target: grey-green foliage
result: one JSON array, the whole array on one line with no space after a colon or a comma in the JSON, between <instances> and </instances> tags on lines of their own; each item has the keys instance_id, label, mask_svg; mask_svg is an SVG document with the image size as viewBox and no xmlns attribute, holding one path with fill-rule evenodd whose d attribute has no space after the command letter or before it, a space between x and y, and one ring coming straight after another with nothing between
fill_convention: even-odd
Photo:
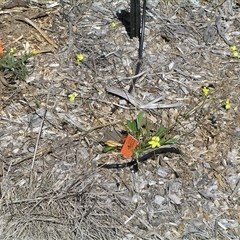
<instances>
[{"instance_id":1,"label":"grey-green foliage","mask_svg":"<svg viewBox=\"0 0 240 240\"><path fill-rule=\"evenodd\" d=\"M9 52L5 54L0 61L0 70L5 74L6 74L9 81L11 83L15 82L17 80L25 80L25 79L28 74L28 70L26 66L26 64L29 58L32 54L30 53L24 53L17 57L12 54L14 53Z\"/></svg>"}]
</instances>

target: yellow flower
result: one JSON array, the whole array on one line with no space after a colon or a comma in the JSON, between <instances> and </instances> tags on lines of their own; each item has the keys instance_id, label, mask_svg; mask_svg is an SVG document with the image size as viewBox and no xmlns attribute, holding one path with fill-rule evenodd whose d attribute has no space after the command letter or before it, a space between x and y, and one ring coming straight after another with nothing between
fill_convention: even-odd
<instances>
[{"instance_id":1,"label":"yellow flower","mask_svg":"<svg viewBox=\"0 0 240 240\"><path fill-rule=\"evenodd\" d=\"M38 53L39 52L35 49L33 49L32 52L33 55L37 55Z\"/></svg>"},{"instance_id":2,"label":"yellow flower","mask_svg":"<svg viewBox=\"0 0 240 240\"><path fill-rule=\"evenodd\" d=\"M117 22L113 22L110 24L110 28L116 28L118 24Z\"/></svg>"},{"instance_id":3,"label":"yellow flower","mask_svg":"<svg viewBox=\"0 0 240 240\"><path fill-rule=\"evenodd\" d=\"M229 47L231 48L230 49L232 53L232 57L234 58L238 58L238 50L236 46L234 45Z\"/></svg>"},{"instance_id":4,"label":"yellow flower","mask_svg":"<svg viewBox=\"0 0 240 240\"><path fill-rule=\"evenodd\" d=\"M84 58L84 55L82 54L77 54L76 57L76 61L78 65L79 65Z\"/></svg>"},{"instance_id":5,"label":"yellow flower","mask_svg":"<svg viewBox=\"0 0 240 240\"><path fill-rule=\"evenodd\" d=\"M150 144L152 148L160 147L160 138L157 136L153 136L155 137L152 137L151 141L148 142L149 146Z\"/></svg>"},{"instance_id":6,"label":"yellow flower","mask_svg":"<svg viewBox=\"0 0 240 240\"><path fill-rule=\"evenodd\" d=\"M69 94L68 97L68 98L70 102L74 102L75 98L79 95L76 93L71 93L73 94Z\"/></svg>"},{"instance_id":7,"label":"yellow flower","mask_svg":"<svg viewBox=\"0 0 240 240\"><path fill-rule=\"evenodd\" d=\"M209 92L209 89L208 88L204 86L203 88L202 86L202 91L204 95L204 96L208 96Z\"/></svg>"},{"instance_id":8,"label":"yellow flower","mask_svg":"<svg viewBox=\"0 0 240 240\"><path fill-rule=\"evenodd\" d=\"M16 47L12 48L10 48L9 55L12 54L14 54L16 51Z\"/></svg>"},{"instance_id":9,"label":"yellow flower","mask_svg":"<svg viewBox=\"0 0 240 240\"><path fill-rule=\"evenodd\" d=\"M225 103L225 109L227 110L231 108L230 100L228 98Z\"/></svg>"},{"instance_id":10,"label":"yellow flower","mask_svg":"<svg viewBox=\"0 0 240 240\"><path fill-rule=\"evenodd\" d=\"M232 46L230 46L230 50L233 51L237 51L238 50L236 46L234 45Z\"/></svg>"},{"instance_id":11,"label":"yellow flower","mask_svg":"<svg viewBox=\"0 0 240 240\"><path fill-rule=\"evenodd\" d=\"M233 59L234 58L238 58L238 51L233 51L232 54Z\"/></svg>"}]
</instances>

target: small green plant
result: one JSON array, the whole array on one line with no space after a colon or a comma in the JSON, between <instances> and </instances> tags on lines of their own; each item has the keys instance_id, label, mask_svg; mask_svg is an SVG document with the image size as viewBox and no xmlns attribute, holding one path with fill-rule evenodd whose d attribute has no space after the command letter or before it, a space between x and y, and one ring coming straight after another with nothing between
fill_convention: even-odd
<instances>
[{"instance_id":1,"label":"small green plant","mask_svg":"<svg viewBox=\"0 0 240 240\"><path fill-rule=\"evenodd\" d=\"M3 55L0 61L0 71L2 71L8 80L9 78L9 83L13 83L17 80L25 80L25 79L29 72L26 66L26 64L28 60L32 55L32 53L30 52L28 53L26 52L22 54L18 57L14 56L14 52L17 50L15 48L11 48L8 52Z\"/></svg>"},{"instance_id":2,"label":"small green plant","mask_svg":"<svg viewBox=\"0 0 240 240\"><path fill-rule=\"evenodd\" d=\"M169 128L165 128L163 125L159 126L155 131L154 127L155 128L152 124L148 119L144 117L144 113L140 112L137 116L137 118L133 120L127 120L126 123L127 132L135 138L138 142L138 144L134 151L133 149L133 154L137 155L149 149L159 147L163 145L176 143L177 139L173 137L168 137L167 135L169 134L170 130ZM111 140L106 142L106 147L102 151L107 152L115 149L119 149L122 145Z\"/></svg>"},{"instance_id":3,"label":"small green plant","mask_svg":"<svg viewBox=\"0 0 240 240\"><path fill-rule=\"evenodd\" d=\"M170 129L165 128L163 125L159 126L155 131L154 127L151 123L147 118L144 118L144 113L140 112L135 120L127 120L127 123L126 123L129 133L135 137L138 141L139 143L135 151L134 152L138 154L148 149L153 148L159 147L163 145L176 143L177 139L173 137L167 137L168 132L169 133Z\"/></svg>"}]
</instances>

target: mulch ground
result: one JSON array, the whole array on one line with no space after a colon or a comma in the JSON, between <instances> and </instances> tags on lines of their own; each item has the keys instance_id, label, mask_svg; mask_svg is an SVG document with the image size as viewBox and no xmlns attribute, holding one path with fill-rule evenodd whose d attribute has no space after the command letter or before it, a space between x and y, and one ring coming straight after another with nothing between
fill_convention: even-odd
<instances>
[{"instance_id":1,"label":"mulch ground","mask_svg":"<svg viewBox=\"0 0 240 240\"><path fill-rule=\"evenodd\" d=\"M5 51L16 46L15 58L27 51L37 50L39 54L30 58L27 64L30 73L24 81L9 82L8 76L2 72L0 78L0 239L7 239L240 239L240 180L239 141L240 134L239 97L239 57L233 55L232 46L240 47L239 35L240 31L240 12L238 3L227 1L218 2L166 1L159 3L148 0L143 58L139 76L132 94L126 95L137 67L139 42L137 38L130 39L123 19L128 17L129 1L99 1L27 2L15 0L11 4L3 3L0 13L0 35ZM126 120L135 119L140 110L156 126L174 127L169 134L179 139L175 145L183 154L166 153L154 156L139 164L137 172L129 167L118 169L98 168L99 164L123 163L132 159L126 159L118 152L102 153L104 135L111 129L123 130ZM83 54L84 58L79 65L76 61L76 54ZM68 94L76 94L75 101L69 101ZM204 85L210 92L205 97L202 89ZM231 104L226 110L226 101Z\"/></svg>"}]
</instances>

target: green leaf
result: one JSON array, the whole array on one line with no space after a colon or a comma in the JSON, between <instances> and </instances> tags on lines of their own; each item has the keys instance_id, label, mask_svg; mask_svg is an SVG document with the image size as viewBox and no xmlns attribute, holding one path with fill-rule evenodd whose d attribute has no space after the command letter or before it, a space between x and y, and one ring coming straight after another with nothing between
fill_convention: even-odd
<instances>
[{"instance_id":1,"label":"green leaf","mask_svg":"<svg viewBox=\"0 0 240 240\"><path fill-rule=\"evenodd\" d=\"M173 138L166 139L164 138L160 138L160 143L161 145L172 144L177 142L177 139L173 137Z\"/></svg>"},{"instance_id":2,"label":"green leaf","mask_svg":"<svg viewBox=\"0 0 240 240\"><path fill-rule=\"evenodd\" d=\"M162 124L158 129L156 133L155 134L156 136L160 136L161 138L161 134L162 136L165 132L165 128Z\"/></svg>"},{"instance_id":3,"label":"green leaf","mask_svg":"<svg viewBox=\"0 0 240 240\"><path fill-rule=\"evenodd\" d=\"M141 138L140 145L144 146L148 145L148 143L150 136L150 122L147 120L146 119L145 126L145 127L140 129L141 131Z\"/></svg>"},{"instance_id":4,"label":"green leaf","mask_svg":"<svg viewBox=\"0 0 240 240\"><path fill-rule=\"evenodd\" d=\"M117 148L118 147L115 147L107 146L103 148L102 152L105 153L106 153L113 150Z\"/></svg>"},{"instance_id":5,"label":"green leaf","mask_svg":"<svg viewBox=\"0 0 240 240\"><path fill-rule=\"evenodd\" d=\"M165 138L160 138L160 144L162 145L166 144L167 139Z\"/></svg>"},{"instance_id":6,"label":"green leaf","mask_svg":"<svg viewBox=\"0 0 240 240\"><path fill-rule=\"evenodd\" d=\"M174 138L167 139L165 142L165 144L172 144L177 142L177 139L173 137Z\"/></svg>"},{"instance_id":7,"label":"green leaf","mask_svg":"<svg viewBox=\"0 0 240 240\"><path fill-rule=\"evenodd\" d=\"M11 67L10 67L6 64L5 63L1 63L1 66L6 69L11 69Z\"/></svg>"},{"instance_id":8,"label":"green leaf","mask_svg":"<svg viewBox=\"0 0 240 240\"><path fill-rule=\"evenodd\" d=\"M135 157L139 155L140 154L145 151L145 148L140 148L142 149L137 149L133 151L133 152L135 156Z\"/></svg>"},{"instance_id":9,"label":"green leaf","mask_svg":"<svg viewBox=\"0 0 240 240\"><path fill-rule=\"evenodd\" d=\"M128 128L128 130L133 131L132 128L132 121L128 120L127 119L126 124Z\"/></svg>"},{"instance_id":10,"label":"green leaf","mask_svg":"<svg viewBox=\"0 0 240 240\"><path fill-rule=\"evenodd\" d=\"M127 120L127 126L130 131L133 135L135 135L137 127L136 121L135 120L133 121Z\"/></svg>"},{"instance_id":11,"label":"green leaf","mask_svg":"<svg viewBox=\"0 0 240 240\"><path fill-rule=\"evenodd\" d=\"M144 112L140 112L137 117L136 122L137 120L137 129L139 130L142 126L143 120Z\"/></svg>"},{"instance_id":12,"label":"green leaf","mask_svg":"<svg viewBox=\"0 0 240 240\"><path fill-rule=\"evenodd\" d=\"M146 121L145 129L146 131L146 138L149 138L150 134L150 122L148 121Z\"/></svg>"}]
</instances>

